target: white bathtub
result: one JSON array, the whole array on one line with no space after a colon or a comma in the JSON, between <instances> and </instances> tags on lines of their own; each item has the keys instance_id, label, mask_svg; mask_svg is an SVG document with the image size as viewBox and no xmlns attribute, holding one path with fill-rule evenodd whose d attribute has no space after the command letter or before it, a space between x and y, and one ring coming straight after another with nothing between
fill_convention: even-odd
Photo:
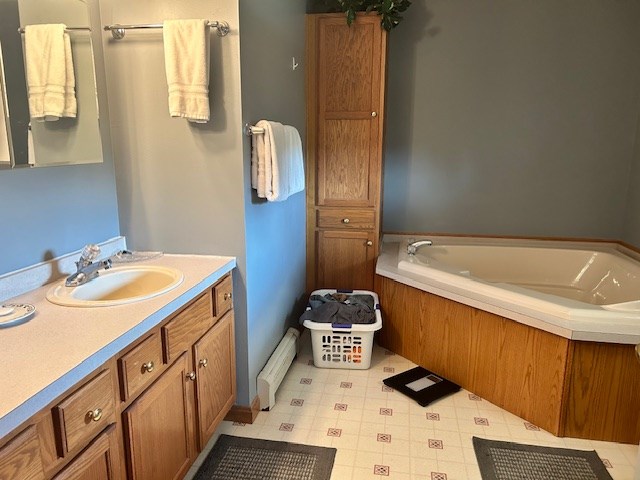
<instances>
[{"instance_id":1,"label":"white bathtub","mask_svg":"<svg viewBox=\"0 0 640 480\"><path fill-rule=\"evenodd\" d=\"M625 343L638 343L640 339L640 262L637 255L613 243L585 242L573 243L569 242L445 237L433 236L433 245L419 247L414 257L407 254L407 238L402 238L393 251L388 246L377 267L377 273L472 306L483 308L482 303L494 308L485 309L570 338ZM395 252L396 264L388 257Z\"/></svg>"}]
</instances>

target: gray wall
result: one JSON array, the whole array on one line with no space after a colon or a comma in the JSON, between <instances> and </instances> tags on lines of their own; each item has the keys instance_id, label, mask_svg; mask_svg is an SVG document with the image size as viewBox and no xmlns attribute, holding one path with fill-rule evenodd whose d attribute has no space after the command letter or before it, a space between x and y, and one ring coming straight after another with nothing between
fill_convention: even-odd
<instances>
[{"instance_id":1,"label":"gray wall","mask_svg":"<svg viewBox=\"0 0 640 480\"><path fill-rule=\"evenodd\" d=\"M101 5L104 23L160 23L166 18L203 18L228 21L232 30L225 38L210 33L211 61L210 95L211 103L211 122L199 125L191 124L184 119L170 118L161 30L128 31L124 40L116 41L105 39L105 51L116 174L122 233L132 248L179 253L232 255L238 257L238 270L235 274L235 296L238 403L248 405L249 401L245 283L246 273L243 179L240 82L239 21L237 0L225 0L212 4L196 0L176 2L165 0L102 0Z\"/></svg>"},{"instance_id":2,"label":"gray wall","mask_svg":"<svg viewBox=\"0 0 640 480\"><path fill-rule=\"evenodd\" d=\"M131 3L124 0L103 0L102 9L105 23L156 23L168 18L208 18L228 21L232 30L226 38L211 34L211 122L197 126L169 117L161 31L127 32L127 37L120 42L106 41L105 50L116 164L116 172L122 231L132 248L159 250L176 253L227 254L239 258L235 284L236 347L238 404L248 405L256 394L256 377L282 336L304 291L305 259L304 194L298 194L283 203L265 203L253 197L250 188L250 139L242 135L242 122L254 122L261 118L273 118L302 128L304 124L304 70L290 71L291 56L302 57L304 46L304 5L298 6L295 0L263 2L225 0L212 7L196 0L181 2L147 0ZM239 32L242 32L242 84L240 77L240 57Z\"/></svg>"},{"instance_id":3,"label":"gray wall","mask_svg":"<svg viewBox=\"0 0 640 480\"><path fill-rule=\"evenodd\" d=\"M251 399L255 394L255 380L290 324L295 324L306 303L305 292L306 245L305 236L305 192L298 193L283 202L268 202L258 198L250 187L250 140L247 136L244 145L246 243L247 247L248 340L248 357ZM240 0L243 123L253 123L261 119L268 119L295 126L305 139L304 46L304 2L297 0ZM299 67L292 71L292 56L299 62Z\"/></svg>"},{"instance_id":4,"label":"gray wall","mask_svg":"<svg viewBox=\"0 0 640 480\"><path fill-rule=\"evenodd\" d=\"M640 2L571 1L542 0L530 3L510 0L415 0L402 24L390 35L387 101L384 198L384 230L491 234L621 238L623 229L640 94Z\"/></svg>"},{"instance_id":5,"label":"gray wall","mask_svg":"<svg viewBox=\"0 0 640 480\"><path fill-rule=\"evenodd\" d=\"M629 195L627 201L627 207L625 219L625 229L622 239L628 243L640 248L640 113L639 115L635 144L634 161L629 181L630 183Z\"/></svg>"},{"instance_id":6,"label":"gray wall","mask_svg":"<svg viewBox=\"0 0 640 480\"><path fill-rule=\"evenodd\" d=\"M120 234L114 168L108 129L103 127L103 147L104 163L100 164L32 169L25 168L0 171L0 216L2 223L0 230L2 250L0 254L0 274L5 273L82 248L85 244L99 242ZM106 105L106 89L100 68L97 79L101 105ZM92 20L97 25L101 24L95 0L90 0ZM104 107L101 111L101 128L109 123L109 111ZM96 50L96 65L102 64L101 52Z\"/></svg>"}]
</instances>

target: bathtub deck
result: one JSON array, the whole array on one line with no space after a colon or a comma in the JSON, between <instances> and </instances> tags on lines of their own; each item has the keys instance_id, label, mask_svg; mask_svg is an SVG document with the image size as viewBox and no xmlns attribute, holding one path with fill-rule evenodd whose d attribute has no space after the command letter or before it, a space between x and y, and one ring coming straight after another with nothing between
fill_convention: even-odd
<instances>
[{"instance_id":1,"label":"bathtub deck","mask_svg":"<svg viewBox=\"0 0 640 480\"><path fill-rule=\"evenodd\" d=\"M380 340L382 346L428 369L440 374L501 407L557 435L637 444L640 440L640 364L635 360L634 346L575 341L534 328L494 314L425 292L377 274L375 291L379 294L384 317Z\"/></svg>"}]
</instances>

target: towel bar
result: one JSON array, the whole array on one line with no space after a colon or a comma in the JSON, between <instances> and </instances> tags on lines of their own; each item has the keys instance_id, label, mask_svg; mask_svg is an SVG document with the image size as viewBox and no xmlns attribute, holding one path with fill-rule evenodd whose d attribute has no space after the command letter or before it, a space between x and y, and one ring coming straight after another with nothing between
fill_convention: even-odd
<instances>
[{"instance_id":1,"label":"towel bar","mask_svg":"<svg viewBox=\"0 0 640 480\"><path fill-rule=\"evenodd\" d=\"M265 134L265 132L264 128L260 127L253 126L248 124L245 124L244 129L244 134L248 136Z\"/></svg>"},{"instance_id":2,"label":"towel bar","mask_svg":"<svg viewBox=\"0 0 640 480\"><path fill-rule=\"evenodd\" d=\"M104 31L111 31L113 38L118 40L124 38L125 34L125 30L134 29L154 29L163 28L163 24L135 24L129 25L113 24L104 26ZM226 36L230 31L229 23L222 21L208 21L208 27L216 29L218 36Z\"/></svg>"},{"instance_id":3,"label":"towel bar","mask_svg":"<svg viewBox=\"0 0 640 480\"><path fill-rule=\"evenodd\" d=\"M66 27L65 30L66 32L85 31L91 32L91 28L89 27ZM18 32L24 34L25 32L25 27L20 27L19 29L18 27Z\"/></svg>"}]
</instances>

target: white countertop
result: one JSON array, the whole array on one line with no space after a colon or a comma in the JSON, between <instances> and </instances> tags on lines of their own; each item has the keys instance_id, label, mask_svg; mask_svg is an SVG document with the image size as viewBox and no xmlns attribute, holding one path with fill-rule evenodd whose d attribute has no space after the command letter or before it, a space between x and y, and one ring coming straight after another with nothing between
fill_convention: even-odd
<instances>
[{"instance_id":1,"label":"white countertop","mask_svg":"<svg viewBox=\"0 0 640 480\"><path fill-rule=\"evenodd\" d=\"M0 330L0 437L5 435L25 421L109 359L204 291L237 265L234 257L194 255L165 255L140 264L174 267L184 273L184 281L178 287L164 294L142 301L118 306L89 308L67 307L52 304L46 300L45 296L51 285L46 285L10 300L14 303L29 303L36 306L36 313L28 322Z\"/></svg>"}]
</instances>

